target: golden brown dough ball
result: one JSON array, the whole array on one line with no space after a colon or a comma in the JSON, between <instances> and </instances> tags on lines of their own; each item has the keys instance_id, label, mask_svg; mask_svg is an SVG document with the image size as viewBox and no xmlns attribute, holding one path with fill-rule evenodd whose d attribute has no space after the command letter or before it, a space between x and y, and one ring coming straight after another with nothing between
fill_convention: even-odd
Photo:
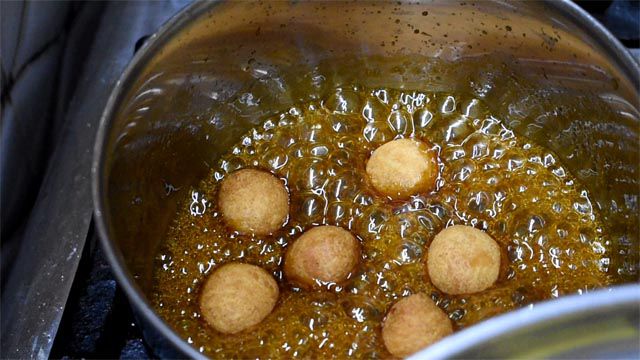
<instances>
[{"instance_id":1,"label":"golden brown dough ball","mask_svg":"<svg viewBox=\"0 0 640 360\"><path fill-rule=\"evenodd\" d=\"M435 152L429 148L427 144L413 139L398 139L384 144L375 150L366 164L366 172L374 188L381 193L395 199L406 198L412 195L431 191L434 187L438 173L438 169Z\"/></svg>"},{"instance_id":2,"label":"golden brown dough ball","mask_svg":"<svg viewBox=\"0 0 640 360\"><path fill-rule=\"evenodd\" d=\"M475 293L486 289L493 285L498 278L500 266L500 248L494 239L484 232L469 226L456 225L447 228L438 233L429 247L427 265L429 276L434 286L445 293L453 295Z\"/></svg>"},{"instance_id":3,"label":"golden brown dough ball","mask_svg":"<svg viewBox=\"0 0 640 360\"><path fill-rule=\"evenodd\" d=\"M305 288L310 288L317 285L317 281L337 283L344 281L356 266L360 257L360 245L357 239L348 231L336 226L319 226L308 230L290 245L285 256L284 272L290 281Z\"/></svg>"},{"instance_id":4,"label":"golden brown dough ball","mask_svg":"<svg viewBox=\"0 0 640 360\"><path fill-rule=\"evenodd\" d=\"M261 322L273 310L279 295L278 285L272 276L265 270L257 266L243 263L229 263L215 270L206 281L200 299L200 307L202 315L208 324L218 331L227 334L237 333Z\"/></svg>"},{"instance_id":5,"label":"golden brown dough ball","mask_svg":"<svg viewBox=\"0 0 640 360\"><path fill-rule=\"evenodd\" d=\"M225 222L231 227L241 233L252 233L258 235L269 235L284 225L289 215L289 194L283 182L268 172L252 169L243 169L234 172L224 179L221 185L218 198L221 213Z\"/></svg>"},{"instance_id":6,"label":"golden brown dough ball","mask_svg":"<svg viewBox=\"0 0 640 360\"><path fill-rule=\"evenodd\" d=\"M383 322L382 331L382 335L384 343L387 349L393 356L400 357L406 357L422 349L448 335L453 332L452 324L448 316L425 294L419 293L402 299L392 306Z\"/></svg>"}]
</instances>

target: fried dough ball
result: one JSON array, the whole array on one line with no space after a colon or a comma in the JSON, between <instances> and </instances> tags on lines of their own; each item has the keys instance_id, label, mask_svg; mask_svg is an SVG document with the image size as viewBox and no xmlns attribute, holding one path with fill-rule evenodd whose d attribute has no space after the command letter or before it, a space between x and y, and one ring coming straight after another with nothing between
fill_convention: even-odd
<instances>
[{"instance_id":1,"label":"fried dough ball","mask_svg":"<svg viewBox=\"0 0 640 360\"><path fill-rule=\"evenodd\" d=\"M252 169L242 169L232 173L224 179L220 187L218 198L220 208L223 219L231 227L241 233L250 233L258 235L268 235L281 228L289 216L289 194L283 182L268 172Z\"/></svg>"},{"instance_id":2,"label":"fried dough ball","mask_svg":"<svg viewBox=\"0 0 640 360\"><path fill-rule=\"evenodd\" d=\"M366 164L366 172L374 188L381 193L395 199L401 199L420 193L431 191L434 187L438 172L436 154L425 143L412 139L398 139L386 143L375 150Z\"/></svg>"},{"instance_id":3,"label":"fried dough ball","mask_svg":"<svg viewBox=\"0 0 640 360\"><path fill-rule=\"evenodd\" d=\"M474 293L485 290L494 284L498 277L500 266L500 247L493 238L484 232L469 226L456 225L447 228L438 233L429 247L427 265L429 276L434 286L445 293L453 295Z\"/></svg>"},{"instance_id":4,"label":"fried dough ball","mask_svg":"<svg viewBox=\"0 0 640 360\"><path fill-rule=\"evenodd\" d=\"M308 230L290 245L285 256L284 273L290 281L300 286L307 288L315 287L320 282L328 282L339 283L344 281L357 265L360 255L360 245L357 239L348 231L336 226L319 226Z\"/></svg>"},{"instance_id":5,"label":"fried dough ball","mask_svg":"<svg viewBox=\"0 0 640 360\"><path fill-rule=\"evenodd\" d=\"M278 285L272 276L265 270L257 266L243 263L229 263L215 270L206 281L200 299L200 307L202 315L208 324L221 333L234 334L260 323L273 310L279 295Z\"/></svg>"},{"instance_id":6,"label":"fried dough ball","mask_svg":"<svg viewBox=\"0 0 640 360\"><path fill-rule=\"evenodd\" d=\"M426 295L421 292L402 299L393 305L387 314L382 326L382 337L387 350L395 357L407 357L448 335L453 332L452 324L448 316Z\"/></svg>"}]
</instances>

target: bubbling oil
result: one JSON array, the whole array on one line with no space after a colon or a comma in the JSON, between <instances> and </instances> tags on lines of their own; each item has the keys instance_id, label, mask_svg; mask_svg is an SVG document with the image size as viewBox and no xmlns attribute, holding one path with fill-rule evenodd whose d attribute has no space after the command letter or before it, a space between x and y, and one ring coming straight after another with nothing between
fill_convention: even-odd
<instances>
[{"instance_id":1,"label":"bubbling oil","mask_svg":"<svg viewBox=\"0 0 640 360\"><path fill-rule=\"evenodd\" d=\"M497 314L538 301L606 286L614 281L608 270L610 248L602 226L587 192L551 152L512 132L500 119L493 117L479 99L452 94L355 87L341 87L323 100L298 107L268 119L248 133L219 160L210 177L202 181L197 189L192 189L178 213L161 250L154 276L154 304L159 314L198 350L213 357L334 357L389 358L381 338L381 322L388 309L400 298L420 291L430 295L449 316L457 330ZM203 321L198 308L199 292L204 280L217 267L233 260L261 266L273 274L280 284L281 296L273 312L255 328L236 335L218 334ZM453 296L442 293L430 283L424 262L430 242L440 230L453 224L467 224L486 231L502 246L502 266L497 284L477 294ZM242 236L226 227L218 213L216 199L221 179L235 170L248 167L268 170L284 180L291 193L290 219L281 230L270 236ZM324 224L343 226L360 239L363 255L357 270L345 285L327 284L323 291L303 291L288 284L281 271L287 245L312 226ZM389 140L410 137L426 140L437 149L440 172L434 191L417 195L406 201L392 201L376 193L366 179L365 164L372 151Z\"/></svg>"}]
</instances>

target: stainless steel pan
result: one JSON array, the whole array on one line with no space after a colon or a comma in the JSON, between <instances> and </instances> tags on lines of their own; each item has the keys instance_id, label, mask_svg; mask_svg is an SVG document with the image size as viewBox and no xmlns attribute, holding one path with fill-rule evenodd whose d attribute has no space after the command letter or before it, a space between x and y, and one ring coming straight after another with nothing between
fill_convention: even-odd
<instances>
[{"instance_id":1,"label":"stainless steel pan","mask_svg":"<svg viewBox=\"0 0 640 360\"><path fill-rule=\"evenodd\" d=\"M155 314L148 302L154 256L176 207L177 196L168 196L166 189L192 186L209 173L209 165L255 122L310 96L305 90L319 66L339 83L358 79L368 84L398 87L426 84L434 88L448 88L456 83L441 81L420 70L427 58L448 61L501 54L531 73L539 73L548 84L597 93L621 113L615 123L605 123L587 132L561 132L583 120L548 117L532 126L531 117L510 122L515 130L556 151L594 195L623 254L616 260L629 281L638 282L638 183L640 171L638 106L639 66L612 35L571 1L525 2L480 1L470 2L427 1L414 3L378 2L211 2L197 2L180 12L153 35L130 63L112 93L101 120L93 166L93 190L97 228L116 277L130 299L149 341L160 355L196 357L202 356ZM595 344L624 344L605 348L620 354L637 354L639 285L635 284L586 295L555 300L498 317L463 331L416 355L425 357L582 356L584 349ZM584 343L572 343L578 352L567 351L553 334L560 328L569 329L562 335L575 340L586 319L593 323L610 318L620 319L600 334L613 334ZM598 140L605 138L617 143L615 151L598 146ZM490 95L501 86L500 79L486 79ZM260 107L239 99L244 95L260 100ZM510 117L496 102L495 114ZM606 164L623 164L618 173ZM260 68L252 65L255 58L260 59ZM392 62L402 60L401 71Z\"/></svg>"}]
</instances>

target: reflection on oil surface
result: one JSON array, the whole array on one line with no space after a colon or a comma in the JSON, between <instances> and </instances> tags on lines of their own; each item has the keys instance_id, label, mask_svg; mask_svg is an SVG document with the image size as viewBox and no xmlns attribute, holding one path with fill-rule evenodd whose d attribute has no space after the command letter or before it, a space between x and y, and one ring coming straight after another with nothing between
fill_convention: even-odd
<instances>
[{"instance_id":1,"label":"reflection on oil surface","mask_svg":"<svg viewBox=\"0 0 640 360\"><path fill-rule=\"evenodd\" d=\"M196 187L177 192L183 199L157 258L154 275L153 302L159 313L199 350L214 357L336 357L389 358L380 337L380 322L396 299L418 292L426 292L449 316L457 330L497 314L541 300L572 293L581 293L623 280L630 270L615 259L619 244L613 242L589 193L562 163L557 154L514 132L505 120L490 111L489 103L475 92L432 92L344 85L313 101L299 104L285 112L264 119L224 153L209 176ZM221 335L207 326L199 314L198 297L203 281L217 266L232 261L248 262L266 268L278 279L282 294L275 309L257 328L235 335ZM485 230L499 242L503 255L500 277L496 285L478 294L453 296L441 293L430 283L424 262L431 239L444 227L454 224L466 224ZM219 216L216 201L219 183L229 172L248 167L265 169L285 180L291 194L291 216L285 227L272 236L255 237L238 235L226 227ZM324 291L304 291L290 286L282 276L282 261L287 245L314 224L338 225L350 230L362 243L362 258L357 273L343 286L328 284ZM439 153L440 174L434 192L413 196L409 201L392 201L375 193L365 177L365 164L372 151L389 140L409 137L423 139L435 145ZM245 107L255 98L244 97Z\"/></svg>"}]
</instances>

